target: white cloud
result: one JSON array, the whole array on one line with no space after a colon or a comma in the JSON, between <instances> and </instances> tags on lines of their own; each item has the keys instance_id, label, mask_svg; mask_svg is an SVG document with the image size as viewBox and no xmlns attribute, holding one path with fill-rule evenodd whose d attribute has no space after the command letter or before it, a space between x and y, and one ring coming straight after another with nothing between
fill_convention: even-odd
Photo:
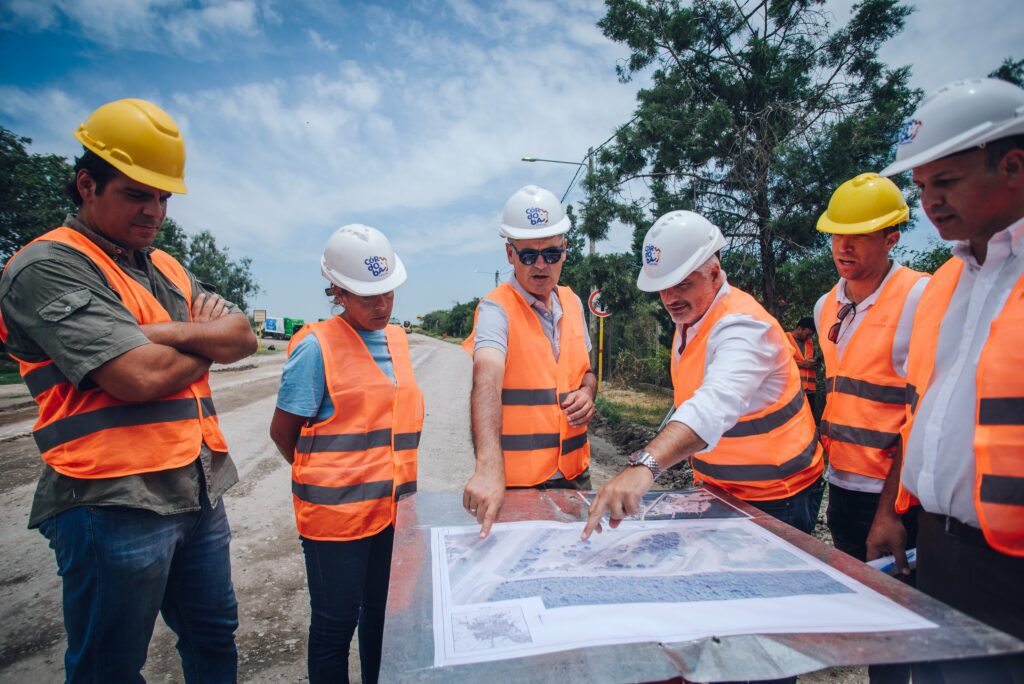
<instances>
[{"instance_id":1,"label":"white cloud","mask_svg":"<svg viewBox=\"0 0 1024 684\"><path fill-rule=\"evenodd\" d=\"M315 30L309 29L307 33L312 44L316 49L322 52L335 52L337 49L337 44L325 39Z\"/></svg>"},{"instance_id":2,"label":"white cloud","mask_svg":"<svg viewBox=\"0 0 1024 684\"><path fill-rule=\"evenodd\" d=\"M259 7L254 0L205 0L197 7L187 0L17 0L6 7L7 25L16 25L37 31L51 29L57 24L61 15L87 39L107 48L165 53L169 45L179 52L196 58L196 50L216 44L216 40L231 36L252 37L260 32L259 17L272 23L280 19L266 2Z\"/></svg>"}]
</instances>

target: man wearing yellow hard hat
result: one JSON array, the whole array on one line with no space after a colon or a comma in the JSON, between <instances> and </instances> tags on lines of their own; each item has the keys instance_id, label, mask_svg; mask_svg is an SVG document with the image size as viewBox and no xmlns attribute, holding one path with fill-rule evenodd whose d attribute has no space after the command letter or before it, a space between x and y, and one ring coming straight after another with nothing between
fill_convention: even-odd
<instances>
[{"instance_id":1,"label":"man wearing yellow hard hat","mask_svg":"<svg viewBox=\"0 0 1024 684\"><path fill-rule=\"evenodd\" d=\"M185 146L176 123L165 111L141 99L111 101L91 114L74 135L85 146L68 189L79 211L59 226L30 243L10 259L0 281L0 336L39 406L39 418L32 431L44 463L28 522L51 542L63 582L66 681L139 681L158 612L177 634L185 681L234 682L238 670L234 634L238 621L229 560L230 532L221 496L238 479L217 419L208 379L211 362L232 362L253 353L257 344L243 312L210 291L169 254L151 247L165 218L170 193L184 193Z\"/></svg>"},{"instance_id":2,"label":"man wearing yellow hard hat","mask_svg":"<svg viewBox=\"0 0 1024 684\"><path fill-rule=\"evenodd\" d=\"M819 231L831 234L833 260L840 277L837 284L815 304L815 318L826 371L825 393L826 403L818 429L828 458L829 499L826 516L835 547L863 561L895 552L900 570L909 573L904 555L908 530L912 538L917 526L909 515L906 528L894 509L899 474L900 430L905 420L906 385L904 368L915 311L928 277L898 263L890 256L910 212L900 190L891 180L866 172L842 184L832 196L827 209L816 224ZM909 666L872 666L872 680L909 681Z\"/></svg>"}]
</instances>

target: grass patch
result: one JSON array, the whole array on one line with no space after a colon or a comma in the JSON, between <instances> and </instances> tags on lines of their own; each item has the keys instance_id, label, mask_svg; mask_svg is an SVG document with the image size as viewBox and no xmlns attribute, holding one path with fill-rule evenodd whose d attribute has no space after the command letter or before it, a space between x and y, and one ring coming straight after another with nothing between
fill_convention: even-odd
<instances>
[{"instance_id":1,"label":"grass patch","mask_svg":"<svg viewBox=\"0 0 1024 684\"><path fill-rule=\"evenodd\" d=\"M22 379L20 375L17 371L11 372L4 370L0 372L0 385L18 384L22 382Z\"/></svg>"},{"instance_id":2,"label":"grass patch","mask_svg":"<svg viewBox=\"0 0 1024 684\"><path fill-rule=\"evenodd\" d=\"M595 403L597 408L610 424L625 421L655 428L659 426L673 403L672 397L654 389L629 387L604 382L601 394Z\"/></svg>"}]
</instances>

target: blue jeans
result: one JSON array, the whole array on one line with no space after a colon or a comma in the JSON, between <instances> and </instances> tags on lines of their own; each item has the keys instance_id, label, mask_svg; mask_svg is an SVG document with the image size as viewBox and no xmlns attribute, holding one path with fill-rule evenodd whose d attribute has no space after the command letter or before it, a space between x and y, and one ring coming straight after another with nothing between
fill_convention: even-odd
<instances>
[{"instance_id":1,"label":"blue jeans","mask_svg":"<svg viewBox=\"0 0 1024 684\"><path fill-rule=\"evenodd\" d=\"M234 633L238 625L237 604L231 579L229 549L230 531L223 503L213 509L204 495L201 510L164 516L146 510L111 506L79 506L42 521L39 528L54 550L63 587L64 620L68 643L65 655L66 682L145 682L141 674L158 612L178 637L177 645L186 683L220 683L237 681L237 656Z\"/></svg>"},{"instance_id":2,"label":"blue jeans","mask_svg":"<svg viewBox=\"0 0 1024 684\"><path fill-rule=\"evenodd\" d=\"M301 539L305 557L311 608L311 617L307 661L310 684L348 682L348 658L351 639L358 624L362 683L376 684L379 673L385 612L388 590L394 532L393 525L375 535L362 539L344 542Z\"/></svg>"},{"instance_id":3,"label":"blue jeans","mask_svg":"<svg viewBox=\"0 0 1024 684\"><path fill-rule=\"evenodd\" d=\"M782 499L766 501L747 501L748 504L808 534L812 534L815 528L824 491L824 480L820 478L803 490L792 496Z\"/></svg>"}]
</instances>

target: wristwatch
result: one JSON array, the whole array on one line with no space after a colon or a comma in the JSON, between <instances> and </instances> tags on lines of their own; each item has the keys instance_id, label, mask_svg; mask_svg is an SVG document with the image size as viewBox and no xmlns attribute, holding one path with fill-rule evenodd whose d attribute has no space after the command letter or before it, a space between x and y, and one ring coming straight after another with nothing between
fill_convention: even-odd
<instances>
[{"instance_id":1,"label":"wristwatch","mask_svg":"<svg viewBox=\"0 0 1024 684\"><path fill-rule=\"evenodd\" d=\"M647 450L637 450L628 457L627 462L627 467L642 466L647 467L651 472L655 481L664 472L655 459Z\"/></svg>"}]
</instances>

